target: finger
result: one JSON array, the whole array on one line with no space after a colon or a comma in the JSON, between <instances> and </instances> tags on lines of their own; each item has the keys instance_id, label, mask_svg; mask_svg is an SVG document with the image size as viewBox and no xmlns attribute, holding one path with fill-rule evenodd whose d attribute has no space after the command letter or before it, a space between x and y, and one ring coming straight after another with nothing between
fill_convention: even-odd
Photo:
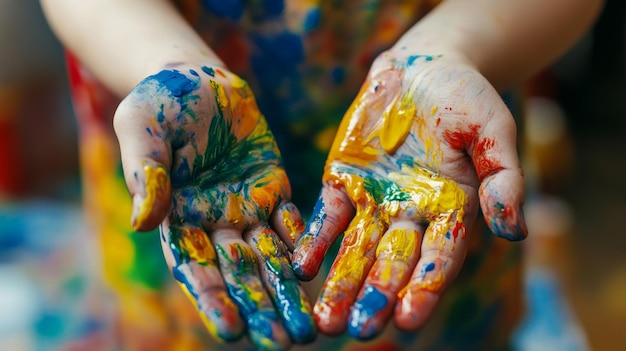
<instances>
[{"instance_id":1,"label":"finger","mask_svg":"<svg viewBox=\"0 0 626 351\"><path fill-rule=\"evenodd\" d=\"M163 138L163 133L156 121L156 117L146 120L142 119L133 108L135 97L129 97L120 104L115 114L114 121L115 130L120 147L125 180L133 201L131 224L135 230L142 231L154 229L165 217L170 207L171 187L169 173L171 162L171 150Z\"/></svg>"},{"instance_id":2,"label":"finger","mask_svg":"<svg viewBox=\"0 0 626 351\"><path fill-rule=\"evenodd\" d=\"M284 201L273 212L270 219L270 223L282 240L286 244L290 251L293 251L295 242L302 234L305 228L301 215L297 207L291 201Z\"/></svg>"},{"instance_id":3,"label":"finger","mask_svg":"<svg viewBox=\"0 0 626 351\"><path fill-rule=\"evenodd\" d=\"M285 330L259 275L258 262L254 252L248 244L241 239L241 234L235 230L221 229L211 234L217 253L218 262L230 296L239 308L240 314L246 323L251 341L261 349L287 349L291 343L290 339Z\"/></svg>"},{"instance_id":4,"label":"finger","mask_svg":"<svg viewBox=\"0 0 626 351\"><path fill-rule=\"evenodd\" d=\"M498 236L506 239L515 241L524 239L527 235L527 231L522 208L525 193L524 180L517 153L516 136L516 128L514 120L505 104L501 101L493 117L479 130L475 140L468 151L471 157L481 183L479 193L481 207L488 225L492 232Z\"/></svg>"},{"instance_id":5,"label":"finger","mask_svg":"<svg viewBox=\"0 0 626 351\"><path fill-rule=\"evenodd\" d=\"M197 226L189 225L170 225L167 221L161 228L162 246L166 260L175 278L179 283L181 287L197 308L205 325L211 334L218 340L229 341L236 340L242 336L245 329L237 307L228 295L224 281L218 267L215 251L206 233Z\"/></svg>"},{"instance_id":6,"label":"finger","mask_svg":"<svg viewBox=\"0 0 626 351\"><path fill-rule=\"evenodd\" d=\"M394 318L397 326L401 329L408 331L414 331L422 326L431 314L450 283L457 275L461 268L468 244L467 229L462 221L456 221L456 211L451 214L443 214L430 222L422 241L421 256L413 272L409 282L399 293Z\"/></svg>"},{"instance_id":7,"label":"finger","mask_svg":"<svg viewBox=\"0 0 626 351\"><path fill-rule=\"evenodd\" d=\"M293 257L293 265L296 275L303 280L311 280L317 273L329 248L339 236L344 231L354 214L354 209L349 198L342 189L325 184L322 189L320 196L314 208L313 213L301 238L297 241Z\"/></svg>"},{"instance_id":8,"label":"finger","mask_svg":"<svg viewBox=\"0 0 626 351\"><path fill-rule=\"evenodd\" d=\"M353 337L364 340L371 339L380 333L385 327L393 312L398 293L408 282L418 260L421 240L424 230L422 226L408 219L401 219L393 222L381 239L376 250L376 261L370 271L355 303L351 308L348 326L348 331Z\"/></svg>"},{"instance_id":9,"label":"finger","mask_svg":"<svg viewBox=\"0 0 626 351\"><path fill-rule=\"evenodd\" d=\"M385 229L372 208L358 212L346 232L339 251L330 271L314 308L314 314L318 328L323 333L329 335L337 335L345 332L350 307L353 303L358 292L375 260L376 249L380 236Z\"/></svg>"},{"instance_id":10,"label":"finger","mask_svg":"<svg viewBox=\"0 0 626 351\"><path fill-rule=\"evenodd\" d=\"M288 257L288 251L286 246L269 227L260 227L246 234L246 240L250 245L261 263L259 267L261 275L268 291L274 302L274 305L281 315L284 325L292 339L298 343L309 343L316 337L316 331L312 316L312 307L307 295L295 275Z\"/></svg>"}]
</instances>

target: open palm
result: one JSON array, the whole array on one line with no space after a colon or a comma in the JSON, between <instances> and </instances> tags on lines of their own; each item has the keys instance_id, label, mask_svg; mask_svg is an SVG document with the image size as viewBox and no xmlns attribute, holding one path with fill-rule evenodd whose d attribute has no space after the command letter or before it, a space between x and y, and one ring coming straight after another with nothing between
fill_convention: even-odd
<instances>
[{"instance_id":1,"label":"open palm","mask_svg":"<svg viewBox=\"0 0 626 351\"><path fill-rule=\"evenodd\" d=\"M288 254L295 236L303 227L299 212L290 201L290 188L278 148L247 84L236 76L220 68L198 67L177 67L149 77L139 84L120 105L115 115L115 128L119 138L126 181L133 197L133 225L138 230L151 229L161 223L161 237L164 255L175 277L196 305L209 330L218 338L229 341L239 338L246 329L252 341L259 346L268 349L289 347L291 341L308 342L315 336L310 305L292 270Z\"/></svg>"},{"instance_id":2,"label":"open palm","mask_svg":"<svg viewBox=\"0 0 626 351\"><path fill-rule=\"evenodd\" d=\"M515 126L511 114L497 93L485 79L470 66L450 58L412 55L401 52L386 52L378 58L360 92L342 121L326 164L321 194L307 229L298 242L294 254L294 269L302 279L311 279L317 272L330 245L343 233L341 246L313 310L320 332L337 335L347 330L356 338L367 339L380 333L393 314L399 328L412 331L423 325L447 287L460 270L466 253L470 228L477 215L479 201L489 226L497 235L517 241L527 235L520 207L523 200L524 186L515 147Z\"/></svg>"}]
</instances>

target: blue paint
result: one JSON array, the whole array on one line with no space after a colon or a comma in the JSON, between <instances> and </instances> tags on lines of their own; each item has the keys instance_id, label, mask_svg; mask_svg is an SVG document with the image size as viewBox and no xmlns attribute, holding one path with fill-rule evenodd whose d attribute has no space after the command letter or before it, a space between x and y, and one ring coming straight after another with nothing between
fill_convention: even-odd
<instances>
[{"instance_id":1,"label":"blue paint","mask_svg":"<svg viewBox=\"0 0 626 351\"><path fill-rule=\"evenodd\" d=\"M191 179L191 170L187 159L185 157L181 163L173 173L171 179L173 187L180 187Z\"/></svg>"},{"instance_id":2,"label":"blue paint","mask_svg":"<svg viewBox=\"0 0 626 351\"><path fill-rule=\"evenodd\" d=\"M520 241L525 239L524 232L522 225L524 221L524 215L523 208L524 207L520 206L519 211L520 220L516 222L514 227L512 229L508 224L506 219L501 215L505 208L505 205L499 202L495 203L496 210L495 215L488 222L489 227L492 232L499 237L505 239L509 241Z\"/></svg>"},{"instance_id":3,"label":"blue paint","mask_svg":"<svg viewBox=\"0 0 626 351\"><path fill-rule=\"evenodd\" d=\"M176 70L164 70L149 78L157 81L168 89L174 97L182 97L190 93L195 90L199 87L199 83L197 81L193 81L183 74Z\"/></svg>"},{"instance_id":4,"label":"blue paint","mask_svg":"<svg viewBox=\"0 0 626 351\"><path fill-rule=\"evenodd\" d=\"M304 343L312 341L316 335L316 330L313 320L309 314L302 311L302 297L299 282L295 275L288 258L285 255L278 253L279 264L272 264L277 261L268 259L264 262L266 262L267 271L269 275L268 279L275 292L274 300L274 304L284 319L284 325L295 342ZM274 238L274 245L279 248L280 242Z\"/></svg>"},{"instance_id":5,"label":"blue paint","mask_svg":"<svg viewBox=\"0 0 626 351\"><path fill-rule=\"evenodd\" d=\"M244 4L244 0L203 0L202 2L205 7L211 11L217 16L234 20L238 20L243 15L245 6Z\"/></svg>"},{"instance_id":6,"label":"blue paint","mask_svg":"<svg viewBox=\"0 0 626 351\"><path fill-rule=\"evenodd\" d=\"M202 67L202 71L212 77L215 77L215 72L213 68L204 66Z\"/></svg>"},{"instance_id":7,"label":"blue paint","mask_svg":"<svg viewBox=\"0 0 626 351\"><path fill-rule=\"evenodd\" d=\"M280 323L278 316L274 310L259 310L254 313L247 315L246 318L250 339L257 345L264 345L268 341L273 342L273 332L271 326L274 323Z\"/></svg>"},{"instance_id":8,"label":"blue paint","mask_svg":"<svg viewBox=\"0 0 626 351\"><path fill-rule=\"evenodd\" d=\"M388 298L383 294L374 286L369 285L365 288L363 297L354 304L351 311L351 315L348 328L348 331L351 336L364 340L373 338L379 331L375 323L371 323L376 314L386 307L388 304Z\"/></svg>"},{"instance_id":9,"label":"blue paint","mask_svg":"<svg viewBox=\"0 0 626 351\"><path fill-rule=\"evenodd\" d=\"M150 128L148 127L146 127L146 130L151 137L153 136L153 134Z\"/></svg>"},{"instance_id":10,"label":"blue paint","mask_svg":"<svg viewBox=\"0 0 626 351\"><path fill-rule=\"evenodd\" d=\"M340 84L344 81L345 77L345 71L343 67L337 66L331 72L331 76L335 84Z\"/></svg>"},{"instance_id":11,"label":"blue paint","mask_svg":"<svg viewBox=\"0 0 626 351\"><path fill-rule=\"evenodd\" d=\"M188 72L193 75L199 77L199 74L194 70L192 69Z\"/></svg>"},{"instance_id":12,"label":"blue paint","mask_svg":"<svg viewBox=\"0 0 626 351\"><path fill-rule=\"evenodd\" d=\"M303 28L305 32L308 32L318 27L321 21L321 12L319 8L315 8L308 12L304 20Z\"/></svg>"},{"instance_id":13,"label":"blue paint","mask_svg":"<svg viewBox=\"0 0 626 351\"><path fill-rule=\"evenodd\" d=\"M162 104L161 103L159 112L158 112L156 117L158 122L160 123L164 122L165 118L164 111L164 105Z\"/></svg>"},{"instance_id":14,"label":"blue paint","mask_svg":"<svg viewBox=\"0 0 626 351\"><path fill-rule=\"evenodd\" d=\"M320 192L320 195L314 207L313 212L311 218L308 222L306 228L304 232L306 236L311 236L316 237L320 234L322 227L324 221L327 215L323 198Z\"/></svg>"},{"instance_id":15,"label":"blue paint","mask_svg":"<svg viewBox=\"0 0 626 351\"><path fill-rule=\"evenodd\" d=\"M423 268L421 273L421 277L424 278L427 273L432 271L435 269L435 265L434 262L431 262L422 267Z\"/></svg>"},{"instance_id":16,"label":"blue paint","mask_svg":"<svg viewBox=\"0 0 626 351\"><path fill-rule=\"evenodd\" d=\"M265 11L266 15L272 16L276 16L281 14L284 10L285 7L284 0L262 0L262 4Z\"/></svg>"},{"instance_id":17,"label":"blue paint","mask_svg":"<svg viewBox=\"0 0 626 351\"><path fill-rule=\"evenodd\" d=\"M179 268L179 263L172 268L173 275L175 279L186 287L186 288L197 302L198 296L194 290L192 285L187 278L186 273L181 272ZM179 262L180 258L179 250L172 248L176 261Z\"/></svg>"},{"instance_id":18,"label":"blue paint","mask_svg":"<svg viewBox=\"0 0 626 351\"><path fill-rule=\"evenodd\" d=\"M257 35L253 36L253 40L259 50L260 54L259 56L268 64L293 66L294 65L300 63L304 60L304 48L300 36L287 31L283 31L273 36L267 36Z\"/></svg>"},{"instance_id":19,"label":"blue paint","mask_svg":"<svg viewBox=\"0 0 626 351\"><path fill-rule=\"evenodd\" d=\"M422 58L427 62L432 61L433 57L434 56L426 55L412 55L408 57L407 61L407 65L412 65L417 59Z\"/></svg>"}]
</instances>

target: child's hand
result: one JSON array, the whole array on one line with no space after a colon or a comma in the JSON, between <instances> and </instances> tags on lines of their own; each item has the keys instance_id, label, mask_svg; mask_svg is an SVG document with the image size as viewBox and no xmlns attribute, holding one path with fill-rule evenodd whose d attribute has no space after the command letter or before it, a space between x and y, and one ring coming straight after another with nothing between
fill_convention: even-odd
<instances>
[{"instance_id":1,"label":"child's hand","mask_svg":"<svg viewBox=\"0 0 626 351\"><path fill-rule=\"evenodd\" d=\"M290 201L290 187L275 140L257 106L251 91L245 82L231 73L219 68L179 66L175 69L165 70L142 81L119 106L114 121L120 144L126 182L133 197L133 226L138 230L150 230L161 223L161 238L165 258L175 277L197 306L209 330L218 338L229 341L239 338L247 328L248 334L254 343L263 348L288 347L292 341L305 342L312 340L316 333L311 314L311 306L291 267L288 250L293 247L293 240L304 228L298 209Z\"/></svg>"},{"instance_id":2,"label":"child's hand","mask_svg":"<svg viewBox=\"0 0 626 351\"><path fill-rule=\"evenodd\" d=\"M477 215L479 201L490 229L499 236L512 240L524 239L526 232L521 206L524 194L524 182L516 152L514 119L498 94L485 78L464 62L453 58L409 55L402 52L386 52L375 62L365 84L343 120L329 155L323 179L324 185L310 223L296 246L293 260L296 273L304 279L311 279L316 273L329 247L341 233L345 233L339 251L314 309L318 328L325 334L338 334L347 330L355 337L366 339L378 335L393 314L398 328L414 331L424 324L442 295L461 268L466 252L470 228Z\"/></svg>"}]
</instances>

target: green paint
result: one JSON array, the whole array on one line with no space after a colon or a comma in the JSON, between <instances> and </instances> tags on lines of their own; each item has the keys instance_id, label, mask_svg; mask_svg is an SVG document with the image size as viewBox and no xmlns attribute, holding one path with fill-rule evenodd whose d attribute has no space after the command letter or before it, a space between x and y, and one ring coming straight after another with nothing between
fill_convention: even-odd
<instances>
[{"instance_id":1,"label":"green paint","mask_svg":"<svg viewBox=\"0 0 626 351\"><path fill-rule=\"evenodd\" d=\"M402 191L400 187L394 182L389 180L383 179L378 180L371 177L366 177L364 180L364 186L365 190L369 192L372 196L377 204L380 204L386 202L399 202L406 201L410 200L410 195Z\"/></svg>"}]
</instances>

